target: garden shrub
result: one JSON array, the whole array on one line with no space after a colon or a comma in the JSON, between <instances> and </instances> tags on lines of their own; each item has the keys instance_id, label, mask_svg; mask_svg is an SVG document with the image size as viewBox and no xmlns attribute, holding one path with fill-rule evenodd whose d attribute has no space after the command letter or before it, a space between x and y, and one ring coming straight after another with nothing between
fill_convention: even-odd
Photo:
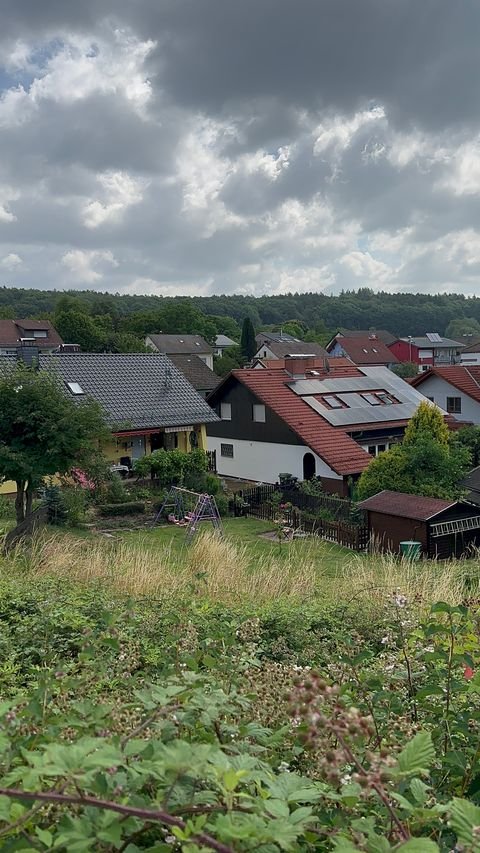
<instances>
[{"instance_id":1,"label":"garden shrub","mask_svg":"<svg viewBox=\"0 0 480 853\"><path fill-rule=\"evenodd\" d=\"M138 514L145 512L145 503L141 501L128 501L128 502L108 504L103 504L97 508L101 516L118 516Z\"/></svg>"},{"instance_id":2,"label":"garden shrub","mask_svg":"<svg viewBox=\"0 0 480 853\"><path fill-rule=\"evenodd\" d=\"M129 498L124 484L118 474L113 473L107 485L102 497L103 501L112 504L119 503L117 504L123 503Z\"/></svg>"},{"instance_id":3,"label":"garden shrub","mask_svg":"<svg viewBox=\"0 0 480 853\"><path fill-rule=\"evenodd\" d=\"M15 519L15 506L13 501L5 496L0 495L0 520L4 520Z\"/></svg>"},{"instance_id":4,"label":"garden shrub","mask_svg":"<svg viewBox=\"0 0 480 853\"><path fill-rule=\"evenodd\" d=\"M88 494L86 490L78 486L62 489L62 496L67 514L67 522L71 527L79 526L85 523L87 516L87 512Z\"/></svg>"},{"instance_id":5,"label":"garden shrub","mask_svg":"<svg viewBox=\"0 0 480 853\"><path fill-rule=\"evenodd\" d=\"M265 662L262 649L266 631L293 637L301 628L301 608L292 634L293 616L275 605L258 618L240 609L225 613L220 607L106 600L99 588L82 592L42 580L34 591L24 579L3 578L0 583L0 617L6 628L0 639L3 665L11 668L18 692L4 691L1 706L0 829L4 851L56 849L86 853L91 850L162 851L245 853L251 850L292 853L355 853L437 853L453 849L477 853L480 820L478 755L479 677L475 670L479 647L475 612L439 603L420 621L401 593L381 615L385 636L366 647L359 636L341 628L338 645L321 668ZM155 674L140 646L145 635L162 640ZM330 618L332 632L342 614L313 610L306 623L320 632ZM270 727L259 719L267 704L274 698L279 704L270 711ZM21 680L27 669L32 678Z\"/></svg>"}]
</instances>

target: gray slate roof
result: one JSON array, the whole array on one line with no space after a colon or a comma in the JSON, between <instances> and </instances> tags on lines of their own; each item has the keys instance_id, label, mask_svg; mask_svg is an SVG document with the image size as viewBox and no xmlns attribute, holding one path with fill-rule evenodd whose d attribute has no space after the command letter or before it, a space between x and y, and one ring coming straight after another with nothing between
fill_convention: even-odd
<instances>
[{"instance_id":1,"label":"gray slate roof","mask_svg":"<svg viewBox=\"0 0 480 853\"><path fill-rule=\"evenodd\" d=\"M218 334L215 340L215 347L224 347L237 346L236 342L229 337L222 334Z\"/></svg>"},{"instance_id":2,"label":"gray slate roof","mask_svg":"<svg viewBox=\"0 0 480 853\"><path fill-rule=\"evenodd\" d=\"M441 341L431 341L427 336L413 336L411 339L412 344L420 348L435 349L440 349L444 348L451 349L463 349L466 345L457 341L439 336ZM409 342L411 338L403 337L399 339L405 342Z\"/></svg>"},{"instance_id":3,"label":"gray slate roof","mask_svg":"<svg viewBox=\"0 0 480 853\"><path fill-rule=\"evenodd\" d=\"M220 381L220 377L215 374L205 363L202 359L195 355L181 354L173 354L168 357L184 375L193 387L200 391L212 391Z\"/></svg>"},{"instance_id":4,"label":"gray slate roof","mask_svg":"<svg viewBox=\"0 0 480 853\"><path fill-rule=\"evenodd\" d=\"M267 348L278 358L283 358L290 355L312 355L318 357L327 357L328 353L318 343L293 340L294 341L282 342L267 341L258 348L257 352L263 348Z\"/></svg>"},{"instance_id":5,"label":"gray slate roof","mask_svg":"<svg viewBox=\"0 0 480 853\"><path fill-rule=\"evenodd\" d=\"M204 338L198 335L166 334L150 334L148 337L159 352L169 354L185 353L188 354L198 353L205 354L213 354L213 348L206 342Z\"/></svg>"},{"instance_id":6,"label":"gray slate roof","mask_svg":"<svg viewBox=\"0 0 480 853\"><path fill-rule=\"evenodd\" d=\"M64 353L39 356L39 368L56 374L64 383L77 382L85 393L100 403L113 430L144 429L193 425L217 421L218 417L175 365L164 354L91 354ZM83 399L82 395L73 395L76 400Z\"/></svg>"}]
</instances>

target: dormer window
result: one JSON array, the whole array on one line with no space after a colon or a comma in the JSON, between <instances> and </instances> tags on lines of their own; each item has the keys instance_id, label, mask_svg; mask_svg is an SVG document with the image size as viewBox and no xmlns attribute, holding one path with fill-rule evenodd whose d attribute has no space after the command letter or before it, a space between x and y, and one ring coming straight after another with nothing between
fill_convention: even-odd
<instances>
[{"instance_id":1,"label":"dormer window","mask_svg":"<svg viewBox=\"0 0 480 853\"><path fill-rule=\"evenodd\" d=\"M49 333L45 330L33 330L33 337L36 338L47 338Z\"/></svg>"},{"instance_id":2,"label":"dormer window","mask_svg":"<svg viewBox=\"0 0 480 853\"><path fill-rule=\"evenodd\" d=\"M75 382L66 382L67 386L73 395L82 395L85 393L79 383Z\"/></svg>"}]
</instances>

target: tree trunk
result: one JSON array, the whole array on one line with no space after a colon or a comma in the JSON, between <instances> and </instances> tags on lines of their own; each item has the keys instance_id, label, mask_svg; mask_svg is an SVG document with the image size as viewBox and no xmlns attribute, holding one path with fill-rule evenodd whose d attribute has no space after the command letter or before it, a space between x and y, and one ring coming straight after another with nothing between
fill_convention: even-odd
<instances>
[{"instance_id":1,"label":"tree trunk","mask_svg":"<svg viewBox=\"0 0 480 853\"><path fill-rule=\"evenodd\" d=\"M15 501L16 519L17 525L21 524L25 518L25 505L24 501L25 487L25 481L16 481L16 496Z\"/></svg>"},{"instance_id":2,"label":"tree trunk","mask_svg":"<svg viewBox=\"0 0 480 853\"><path fill-rule=\"evenodd\" d=\"M32 511L32 507L34 492L33 486L28 485L26 491L25 515L28 516Z\"/></svg>"}]
</instances>

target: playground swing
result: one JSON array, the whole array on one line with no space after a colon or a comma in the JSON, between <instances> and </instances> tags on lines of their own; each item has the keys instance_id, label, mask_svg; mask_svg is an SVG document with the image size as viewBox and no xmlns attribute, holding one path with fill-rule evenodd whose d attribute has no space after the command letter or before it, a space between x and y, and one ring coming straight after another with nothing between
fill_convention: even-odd
<instances>
[{"instance_id":1,"label":"playground swing","mask_svg":"<svg viewBox=\"0 0 480 853\"><path fill-rule=\"evenodd\" d=\"M174 486L169 491L154 521L155 526L167 511L166 517L168 522L186 528L186 539L191 541L200 528L201 523L210 522L214 530L223 536L223 528L217 505L214 497L210 495L197 493L183 488Z\"/></svg>"}]
</instances>

